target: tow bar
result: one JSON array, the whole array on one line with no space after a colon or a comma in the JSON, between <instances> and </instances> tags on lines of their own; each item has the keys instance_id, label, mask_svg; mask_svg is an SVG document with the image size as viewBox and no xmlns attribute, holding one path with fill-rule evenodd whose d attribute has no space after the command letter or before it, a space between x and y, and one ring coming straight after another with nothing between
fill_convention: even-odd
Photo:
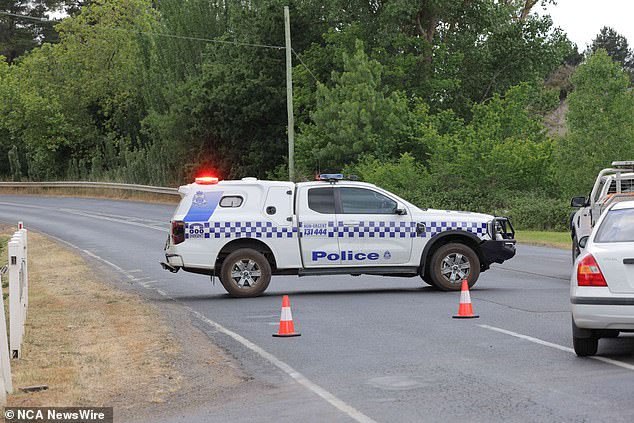
<instances>
[{"instance_id":1,"label":"tow bar","mask_svg":"<svg viewBox=\"0 0 634 423\"><path fill-rule=\"evenodd\" d=\"M170 271L172 273L177 273L180 269L169 264L170 263L160 262L160 264L164 270Z\"/></svg>"}]
</instances>

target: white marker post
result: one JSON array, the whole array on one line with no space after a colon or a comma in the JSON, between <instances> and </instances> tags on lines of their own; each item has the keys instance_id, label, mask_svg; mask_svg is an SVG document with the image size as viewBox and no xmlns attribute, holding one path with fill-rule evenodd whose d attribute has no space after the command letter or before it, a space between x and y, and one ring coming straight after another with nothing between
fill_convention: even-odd
<instances>
[{"instance_id":1,"label":"white marker post","mask_svg":"<svg viewBox=\"0 0 634 423\"><path fill-rule=\"evenodd\" d=\"M0 404L4 406L6 403L6 393L13 393L9 349L4 301L0 301L0 366L1 370L0 379ZM0 271L0 286L2 281L2 276L8 271L8 266L4 266Z\"/></svg>"},{"instance_id":2,"label":"white marker post","mask_svg":"<svg viewBox=\"0 0 634 423\"><path fill-rule=\"evenodd\" d=\"M9 266L9 286L10 342L10 352L12 358L20 358L21 354L21 346L25 328L26 306L27 276L25 271L26 265L26 244L25 246L26 231L23 229L15 232L13 237L8 244Z\"/></svg>"}]
</instances>

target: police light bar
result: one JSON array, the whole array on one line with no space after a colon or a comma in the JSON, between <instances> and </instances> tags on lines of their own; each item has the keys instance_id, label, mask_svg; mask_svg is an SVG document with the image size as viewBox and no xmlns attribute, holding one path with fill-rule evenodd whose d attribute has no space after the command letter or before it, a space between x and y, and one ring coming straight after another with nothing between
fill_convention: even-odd
<instances>
[{"instance_id":1,"label":"police light bar","mask_svg":"<svg viewBox=\"0 0 634 423\"><path fill-rule=\"evenodd\" d=\"M340 180L344 179L344 178L343 174L320 174L319 176L319 180L331 181L334 180Z\"/></svg>"},{"instance_id":2,"label":"police light bar","mask_svg":"<svg viewBox=\"0 0 634 423\"><path fill-rule=\"evenodd\" d=\"M219 178L215 177L206 176L204 177L196 177L195 179L195 183L201 185L210 185L217 184L219 180Z\"/></svg>"},{"instance_id":3,"label":"police light bar","mask_svg":"<svg viewBox=\"0 0 634 423\"><path fill-rule=\"evenodd\" d=\"M612 166L617 167L634 167L634 161L614 161L613 163L612 161Z\"/></svg>"}]
</instances>

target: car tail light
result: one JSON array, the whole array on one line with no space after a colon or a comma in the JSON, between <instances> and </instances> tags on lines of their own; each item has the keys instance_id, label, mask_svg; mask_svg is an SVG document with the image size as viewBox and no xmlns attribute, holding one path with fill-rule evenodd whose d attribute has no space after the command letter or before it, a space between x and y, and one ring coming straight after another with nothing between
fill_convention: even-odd
<instances>
[{"instance_id":1,"label":"car tail light","mask_svg":"<svg viewBox=\"0 0 634 423\"><path fill-rule=\"evenodd\" d=\"M606 281L595 259L591 254L588 254L580 260L577 269L577 280L579 286L607 286Z\"/></svg>"},{"instance_id":2,"label":"car tail light","mask_svg":"<svg viewBox=\"0 0 634 423\"><path fill-rule=\"evenodd\" d=\"M185 223L182 221L171 221L171 229L172 240L174 245L179 244L185 241Z\"/></svg>"}]
</instances>

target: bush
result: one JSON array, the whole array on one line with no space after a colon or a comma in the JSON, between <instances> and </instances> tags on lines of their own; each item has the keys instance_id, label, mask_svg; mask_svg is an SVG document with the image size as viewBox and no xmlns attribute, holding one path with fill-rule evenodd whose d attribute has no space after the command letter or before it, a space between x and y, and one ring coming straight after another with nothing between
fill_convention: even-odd
<instances>
[{"instance_id":1,"label":"bush","mask_svg":"<svg viewBox=\"0 0 634 423\"><path fill-rule=\"evenodd\" d=\"M569 228L569 221L571 209L568 202L561 199L554 199L536 195L519 195L511 200L508 211L508 215L516 229L567 231Z\"/></svg>"}]
</instances>

